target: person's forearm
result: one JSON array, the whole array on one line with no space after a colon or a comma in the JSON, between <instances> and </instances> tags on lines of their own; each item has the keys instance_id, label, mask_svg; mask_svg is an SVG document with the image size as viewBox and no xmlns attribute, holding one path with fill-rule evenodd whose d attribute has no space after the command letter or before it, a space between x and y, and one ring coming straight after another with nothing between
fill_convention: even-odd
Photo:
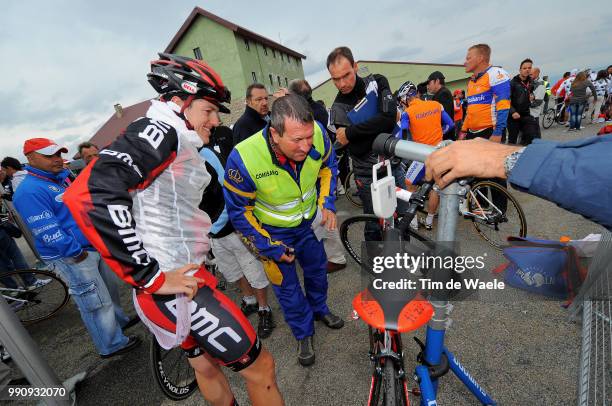
<instances>
[{"instance_id":1,"label":"person's forearm","mask_svg":"<svg viewBox=\"0 0 612 406\"><path fill-rule=\"evenodd\" d=\"M612 140L607 137L593 137L562 144L556 142L537 140L527 147L510 172L509 181L515 188L551 201L568 210L582 215L612 230L612 184L609 180L609 175L612 171L612 162L609 158L612 153Z\"/></svg>"}]
</instances>

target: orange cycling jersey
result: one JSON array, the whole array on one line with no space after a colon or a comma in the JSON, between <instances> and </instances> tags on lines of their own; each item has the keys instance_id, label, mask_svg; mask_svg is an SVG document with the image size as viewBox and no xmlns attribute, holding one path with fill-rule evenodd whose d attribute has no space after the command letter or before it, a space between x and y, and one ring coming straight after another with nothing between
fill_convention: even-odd
<instances>
[{"instance_id":1,"label":"orange cycling jersey","mask_svg":"<svg viewBox=\"0 0 612 406\"><path fill-rule=\"evenodd\" d=\"M462 127L462 131L477 131L489 128L494 128L493 135L501 135L506 125L510 104L510 78L507 72L499 67L490 66L487 70L476 75L468 81L467 95L468 105L465 119Z\"/></svg>"},{"instance_id":2,"label":"orange cycling jersey","mask_svg":"<svg viewBox=\"0 0 612 406\"><path fill-rule=\"evenodd\" d=\"M439 103L435 101L425 101L418 99L413 99L406 109L409 121L409 129L412 136L412 141L434 146L441 142L443 137L442 122L442 118L443 106Z\"/></svg>"}]
</instances>

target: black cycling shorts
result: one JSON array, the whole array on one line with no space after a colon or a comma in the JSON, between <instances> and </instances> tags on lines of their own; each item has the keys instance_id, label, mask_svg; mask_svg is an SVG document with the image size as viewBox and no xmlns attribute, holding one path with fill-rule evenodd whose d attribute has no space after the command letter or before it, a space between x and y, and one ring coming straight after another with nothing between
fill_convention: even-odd
<instances>
[{"instance_id":1,"label":"black cycling shorts","mask_svg":"<svg viewBox=\"0 0 612 406\"><path fill-rule=\"evenodd\" d=\"M251 365L257 358L261 350L261 344L253 327L237 305L225 295L216 289L217 279L202 266L194 275L205 280L199 287L197 294L190 303L191 323L191 333L181 346L186 352L188 357L196 357L205 352L219 363L235 371L239 371ZM137 292L138 304L149 320L158 326L174 333L176 329L176 318L166 304L175 299L175 295L160 295Z\"/></svg>"}]
</instances>

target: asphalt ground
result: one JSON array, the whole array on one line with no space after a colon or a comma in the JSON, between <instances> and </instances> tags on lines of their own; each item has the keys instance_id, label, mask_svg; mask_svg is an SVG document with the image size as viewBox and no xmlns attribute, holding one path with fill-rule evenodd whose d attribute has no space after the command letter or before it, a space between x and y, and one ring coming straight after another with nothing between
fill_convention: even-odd
<instances>
[{"instance_id":1,"label":"asphalt ground","mask_svg":"<svg viewBox=\"0 0 612 406\"><path fill-rule=\"evenodd\" d=\"M480 385L488 391L500 405L568 405L576 403L580 337L580 324L571 320L559 301L546 300L509 287L503 293L487 291L470 300L454 303L451 326L446 335L446 344ZM351 300L363 288L359 268L350 258L348 268L329 276L328 302L332 310L346 319L346 326L340 330L330 330L318 322L315 336L316 364L305 369L296 362L296 343L282 317L278 304L270 292L271 304L279 326L264 343L275 358L278 383L287 405L361 405L367 402L371 371L369 356L367 328L361 320L351 320ZM140 324L128 331L143 338L143 345L126 355L105 361L98 356L75 307L71 302L60 314L49 320L27 327L47 361L60 379L64 380L81 371L88 371L88 377L76 387L78 405L168 405L176 403L165 398L154 380L149 359L149 332ZM563 235L580 238L603 229L597 225L536 197L513 191L526 213L529 235L543 238L556 239ZM501 253L491 247L475 233L469 221L461 220L456 231L463 255L486 255L482 279L493 279L489 271L505 261ZM439 380L439 405L474 405L476 401L459 381L450 373ZM542 133L545 139L568 140L595 134L600 126L590 125L580 133L568 133L556 125ZM418 347L411 338L415 335L424 339L424 329L403 336L406 368L410 371L414 368ZM238 375L226 370L231 385L240 404L249 404L244 384ZM337 203L340 220L360 212L342 196ZM125 285L122 294L124 308L134 315L129 288ZM198 392L180 404L187 405L206 404ZM235 287L230 286L226 293L237 299ZM253 324L257 323L256 316L251 316Z\"/></svg>"}]
</instances>

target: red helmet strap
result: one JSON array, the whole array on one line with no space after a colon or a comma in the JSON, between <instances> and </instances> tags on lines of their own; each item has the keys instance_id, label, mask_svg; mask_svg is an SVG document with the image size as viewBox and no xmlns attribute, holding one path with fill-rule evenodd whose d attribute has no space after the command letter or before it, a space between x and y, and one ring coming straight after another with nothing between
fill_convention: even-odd
<instances>
[{"instance_id":1,"label":"red helmet strap","mask_svg":"<svg viewBox=\"0 0 612 406\"><path fill-rule=\"evenodd\" d=\"M194 129L184 113L186 109L192 102L195 98L195 95L189 95L184 101L180 111L180 115L183 117L187 127L190 131Z\"/></svg>"}]
</instances>

